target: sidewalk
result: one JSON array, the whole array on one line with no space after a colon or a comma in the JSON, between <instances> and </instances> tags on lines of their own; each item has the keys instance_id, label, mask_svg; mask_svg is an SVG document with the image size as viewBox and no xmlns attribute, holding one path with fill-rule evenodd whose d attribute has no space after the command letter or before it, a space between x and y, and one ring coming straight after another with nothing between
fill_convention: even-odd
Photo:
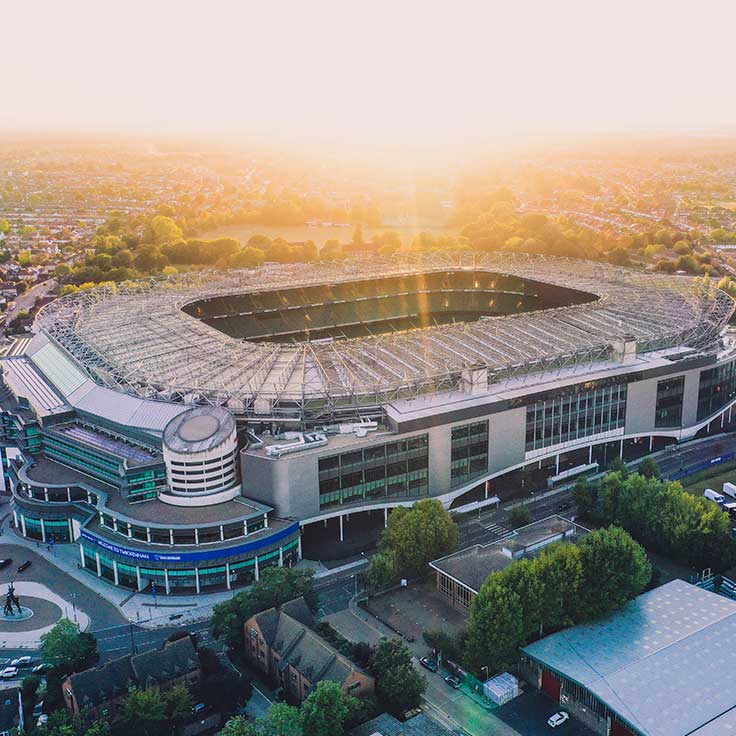
<instances>
[{"instance_id":1,"label":"sidewalk","mask_svg":"<svg viewBox=\"0 0 736 736\"><path fill-rule=\"evenodd\" d=\"M157 607L152 595L120 588L80 567L79 548L77 544L60 544L53 547L53 552L49 552L46 545L24 538L7 527L1 532L0 540L4 538L11 543L30 549L56 567L117 607L127 619L135 622L143 627L152 628L171 625L169 618L172 614L181 615L176 621L180 624L198 621L211 617L214 605L232 597L238 591L226 591L196 596L157 596Z\"/></svg>"}]
</instances>

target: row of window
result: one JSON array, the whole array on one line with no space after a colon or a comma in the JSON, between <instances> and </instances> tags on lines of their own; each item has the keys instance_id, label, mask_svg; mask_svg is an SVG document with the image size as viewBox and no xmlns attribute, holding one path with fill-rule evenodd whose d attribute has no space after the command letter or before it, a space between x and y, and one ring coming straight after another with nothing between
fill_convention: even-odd
<instances>
[{"instance_id":1,"label":"row of window","mask_svg":"<svg viewBox=\"0 0 736 736\"><path fill-rule=\"evenodd\" d=\"M697 420L702 421L736 399L736 361L730 362L701 372L698 397Z\"/></svg>"},{"instance_id":2,"label":"row of window","mask_svg":"<svg viewBox=\"0 0 736 736\"><path fill-rule=\"evenodd\" d=\"M265 528L265 519L261 517L238 522L226 523L219 526L199 528L195 536L195 529L173 529L173 538L171 529L167 528L138 526L121 520L117 520L117 529L113 516L101 512L100 517L101 525L123 536L139 541L153 544L170 545L178 546L215 543L251 535Z\"/></svg>"},{"instance_id":3,"label":"row of window","mask_svg":"<svg viewBox=\"0 0 736 736\"><path fill-rule=\"evenodd\" d=\"M626 414L627 384L618 384L578 392L536 402L527 406L526 423L526 451L548 447L624 427Z\"/></svg>"},{"instance_id":4,"label":"row of window","mask_svg":"<svg viewBox=\"0 0 736 736\"><path fill-rule=\"evenodd\" d=\"M489 436L489 425L487 420L452 428L451 434L451 487L457 487L487 472L488 464Z\"/></svg>"}]
</instances>

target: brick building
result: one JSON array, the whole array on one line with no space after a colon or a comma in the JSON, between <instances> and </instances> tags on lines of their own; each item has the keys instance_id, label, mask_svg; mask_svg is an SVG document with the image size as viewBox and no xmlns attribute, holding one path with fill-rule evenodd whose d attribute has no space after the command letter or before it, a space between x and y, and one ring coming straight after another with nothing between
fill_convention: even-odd
<instances>
[{"instance_id":1,"label":"brick building","mask_svg":"<svg viewBox=\"0 0 736 736\"><path fill-rule=\"evenodd\" d=\"M121 703L135 690L155 687L163 691L182 685L191 690L199 684L201 676L200 659L190 637L186 637L172 642L168 642L160 649L114 659L100 667L73 674L63 682L62 691L66 707L75 714L88 707L92 709L98 717L112 719Z\"/></svg>"},{"instance_id":2,"label":"brick building","mask_svg":"<svg viewBox=\"0 0 736 736\"><path fill-rule=\"evenodd\" d=\"M302 597L283 605L280 609L272 608L255 615L245 622L245 652L248 659L263 673L282 687L287 701L301 703L321 680L329 680L337 682L346 694L359 697L373 693L375 685L373 678L354 664L314 631L315 621Z\"/></svg>"}]
</instances>

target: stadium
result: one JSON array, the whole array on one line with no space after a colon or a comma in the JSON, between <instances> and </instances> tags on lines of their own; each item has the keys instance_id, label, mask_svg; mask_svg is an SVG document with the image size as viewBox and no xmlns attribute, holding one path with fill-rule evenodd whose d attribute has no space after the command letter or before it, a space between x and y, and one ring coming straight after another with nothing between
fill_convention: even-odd
<instances>
[{"instance_id":1,"label":"stadium","mask_svg":"<svg viewBox=\"0 0 736 736\"><path fill-rule=\"evenodd\" d=\"M615 457L635 459L674 442L729 428L736 391L735 342L728 328L735 302L702 278L657 275L590 262L516 254L438 253L303 264L270 264L248 271L198 273L84 291L52 302L39 313L26 355L2 358L2 443L20 454L2 459L13 490L15 522L21 534L41 540L78 544L83 568L120 586L171 593L216 590L252 581L266 565L294 565L314 538L329 539L336 554L367 529L383 527L391 508L431 496L452 509L488 503L559 483L605 466Z\"/></svg>"}]
</instances>

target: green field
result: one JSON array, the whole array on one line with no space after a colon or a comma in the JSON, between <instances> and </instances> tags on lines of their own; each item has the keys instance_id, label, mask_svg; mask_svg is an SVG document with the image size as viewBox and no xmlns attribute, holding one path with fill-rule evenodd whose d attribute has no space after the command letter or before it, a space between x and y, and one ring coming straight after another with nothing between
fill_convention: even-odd
<instances>
[{"instance_id":1,"label":"green field","mask_svg":"<svg viewBox=\"0 0 736 736\"><path fill-rule=\"evenodd\" d=\"M736 482L736 461L716 465L713 467L682 479L681 482L685 490L696 495L701 495L706 488L711 488L720 492L724 482Z\"/></svg>"}]
</instances>

